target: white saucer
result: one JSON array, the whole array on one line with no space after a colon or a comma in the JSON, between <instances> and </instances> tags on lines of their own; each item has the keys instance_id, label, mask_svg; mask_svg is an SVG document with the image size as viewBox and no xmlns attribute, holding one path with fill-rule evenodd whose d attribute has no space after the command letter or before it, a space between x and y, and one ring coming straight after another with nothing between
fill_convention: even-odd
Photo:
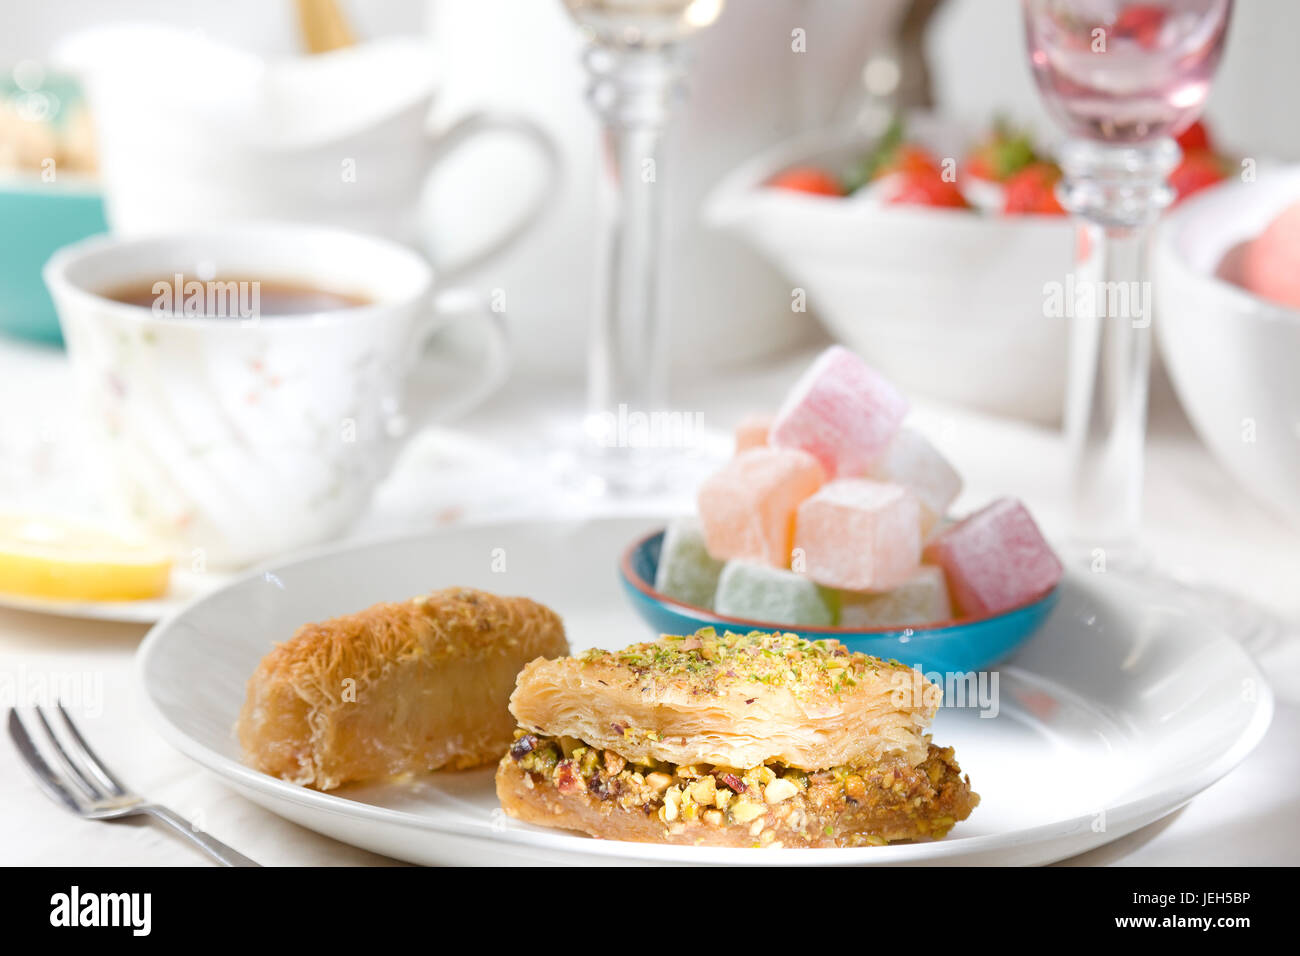
<instances>
[{"instance_id":1,"label":"white saucer","mask_svg":"<svg viewBox=\"0 0 1300 956\"><path fill-rule=\"evenodd\" d=\"M312 830L393 857L420 863L1039 864L1062 859L1116 839L1173 811L1230 770L1260 741L1272 715L1272 695L1258 669L1234 641L1166 599L1156 599L1115 573L1068 577L1058 606L1039 635L997 674L999 712L986 718L975 708L941 710L934 724L934 741L952 747L983 803L943 841L853 849L799 850L714 849L601 841L525 825L507 818L497 807L490 768L322 793L293 786L242 766L232 729L244 696L245 682L261 657L303 623L456 584L528 596L554 607L564 618L572 647L621 646L650 636L618 590L616 559L628 542L662 522L661 518L479 525L392 541L336 548L244 576L154 628L139 649L138 673L150 721L171 743L257 803Z\"/></svg>"},{"instance_id":2,"label":"white saucer","mask_svg":"<svg viewBox=\"0 0 1300 956\"><path fill-rule=\"evenodd\" d=\"M221 586L233 578L229 573L206 572L201 574L186 571L174 570L166 593L158 598L126 601L72 601L30 597L0 592L0 607L23 611L92 620L139 623L155 623L183 607L192 600Z\"/></svg>"}]
</instances>

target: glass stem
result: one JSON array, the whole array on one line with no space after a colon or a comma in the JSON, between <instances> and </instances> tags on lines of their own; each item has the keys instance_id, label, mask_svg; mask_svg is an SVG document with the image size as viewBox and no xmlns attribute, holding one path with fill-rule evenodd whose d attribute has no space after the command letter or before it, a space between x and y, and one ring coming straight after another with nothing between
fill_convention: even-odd
<instances>
[{"instance_id":1,"label":"glass stem","mask_svg":"<svg viewBox=\"0 0 1300 956\"><path fill-rule=\"evenodd\" d=\"M671 45L645 49L591 47L584 58L591 77L588 95L603 123L600 181L601 230L595 304L588 360L588 434L607 456L626 457L632 452L601 440L611 423L630 410L650 414L666 401L667 328L664 319L662 269L665 213L663 143L671 109L684 84L680 49Z\"/></svg>"},{"instance_id":2,"label":"glass stem","mask_svg":"<svg viewBox=\"0 0 1300 956\"><path fill-rule=\"evenodd\" d=\"M1153 224L1174 196L1165 179L1181 155L1172 139L1140 146L1111 146L1077 139L1066 144L1061 157L1064 174L1060 192L1063 205L1082 219L1074 280L1064 429L1070 454L1071 506L1069 534L1073 548L1095 564L1112 556L1135 559L1140 516L1149 377L1152 296L1148 270L1148 246Z\"/></svg>"}]
</instances>

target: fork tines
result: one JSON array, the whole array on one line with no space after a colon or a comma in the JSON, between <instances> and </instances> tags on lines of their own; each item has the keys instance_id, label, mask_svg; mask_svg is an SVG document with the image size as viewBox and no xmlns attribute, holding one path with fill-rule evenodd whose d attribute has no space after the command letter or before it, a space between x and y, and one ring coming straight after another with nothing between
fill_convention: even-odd
<instances>
[{"instance_id":1,"label":"fork tines","mask_svg":"<svg viewBox=\"0 0 1300 956\"><path fill-rule=\"evenodd\" d=\"M8 732L23 758L36 775L37 781L47 794L79 815L86 816L105 809L104 804L109 803L119 806L136 800L104 764L87 742L60 701L55 704L63 730L62 734L57 733L44 707L36 706L34 711L45 741L45 749L53 758L55 766L51 766L15 708L9 709Z\"/></svg>"}]
</instances>

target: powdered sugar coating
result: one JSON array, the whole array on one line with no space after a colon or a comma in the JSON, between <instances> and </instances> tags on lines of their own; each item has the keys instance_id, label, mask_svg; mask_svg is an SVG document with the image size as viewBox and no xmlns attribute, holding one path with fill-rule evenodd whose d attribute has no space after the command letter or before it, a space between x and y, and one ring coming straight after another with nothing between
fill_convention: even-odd
<instances>
[{"instance_id":1,"label":"powdered sugar coating","mask_svg":"<svg viewBox=\"0 0 1300 956\"><path fill-rule=\"evenodd\" d=\"M748 415L740 421L735 430L735 453L738 454L751 448L766 446L773 419L771 415Z\"/></svg>"},{"instance_id":2,"label":"powdered sugar coating","mask_svg":"<svg viewBox=\"0 0 1300 956\"><path fill-rule=\"evenodd\" d=\"M724 567L717 588L714 608L719 614L754 621L790 626L827 627L835 622L834 593L819 587L802 574L743 561L732 561Z\"/></svg>"},{"instance_id":3,"label":"powdered sugar coating","mask_svg":"<svg viewBox=\"0 0 1300 956\"><path fill-rule=\"evenodd\" d=\"M1025 603L1044 594L1057 584L1064 572L1061 563L1045 540L1027 509L1016 499L1002 498L941 532L925 550L926 561L943 567L952 598L961 614L969 616L1000 612Z\"/></svg>"},{"instance_id":4,"label":"powdered sugar coating","mask_svg":"<svg viewBox=\"0 0 1300 956\"><path fill-rule=\"evenodd\" d=\"M921 521L919 501L911 491L899 485L863 479L840 479L827 484L800 505L797 513L794 543L795 567L821 585L855 591L884 591L902 584L918 567L921 551Z\"/></svg>"},{"instance_id":5,"label":"powdered sugar coating","mask_svg":"<svg viewBox=\"0 0 1300 956\"><path fill-rule=\"evenodd\" d=\"M720 560L743 559L781 568L789 567L795 511L799 504L817 490L825 480L825 471L813 456L798 450L760 447L740 453L702 484L697 499L697 507L709 554Z\"/></svg>"},{"instance_id":6,"label":"powdered sugar coating","mask_svg":"<svg viewBox=\"0 0 1300 956\"><path fill-rule=\"evenodd\" d=\"M708 554L702 528L696 517L679 517L670 523L663 537L654 585L657 591L676 600L699 607L711 608L723 564Z\"/></svg>"},{"instance_id":7,"label":"powdered sugar coating","mask_svg":"<svg viewBox=\"0 0 1300 956\"><path fill-rule=\"evenodd\" d=\"M816 456L830 477L862 476L880 455L897 432L908 409L908 402L895 387L854 353L840 346L832 346L819 356L791 390L773 422L768 442L775 447L800 449Z\"/></svg>"},{"instance_id":8,"label":"powdered sugar coating","mask_svg":"<svg viewBox=\"0 0 1300 956\"><path fill-rule=\"evenodd\" d=\"M962 481L956 470L929 440L913 428L903 427L896 434L880 457L873 463L867 474L873 478L906 486L916 494L922 506L922 532L926 535L945 514L962 489Z\"/></svg>"},{"instance_id":9,"label":"powdered sugar coating","mask_svg":"<svg viewBox=\"0 0 1300 956\"><path fill-rule=\"evenodd\" d=\"M841 594L840 626L853 629L868 629L926 624L950 620L953 615L943 570L936 566L922 565L902 584L887 592L866 594L847 592Z\"/></svg>"}]
</instances>

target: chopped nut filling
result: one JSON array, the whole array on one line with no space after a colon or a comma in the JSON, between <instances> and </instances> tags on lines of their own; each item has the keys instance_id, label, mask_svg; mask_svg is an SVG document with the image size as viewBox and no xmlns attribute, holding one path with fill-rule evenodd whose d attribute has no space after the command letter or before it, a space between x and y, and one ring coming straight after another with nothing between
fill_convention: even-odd
<instances>
[{"instance_id":1,"label":"chopped nut filling","mask_svg":"<svg viewBox=\"0 0 1300 956\"><path fill-rule=\"evenodd\" d=\"M527 774L529 787L548 784L562 795L579 795L609 809L638 810L662 823L668 833L690 824L705 827L746 826L756 846L780 845L780 838L801 846L823 842L836 835L840 818L877 813L904 814L908 820L907 832L913 836L942 837L957 819L936 807L939 800L978 801L961 778L951 750L931 746L929 758L914 768L899 759L871 766L842 766L809 773L775 764L744 768L704 765L638 764L612 751L594 749L573 738L547 736L518 729L507 758ZM889 840L875 833L849 833L839 845L883 844Z\"/></svg>"}]
</instances>

